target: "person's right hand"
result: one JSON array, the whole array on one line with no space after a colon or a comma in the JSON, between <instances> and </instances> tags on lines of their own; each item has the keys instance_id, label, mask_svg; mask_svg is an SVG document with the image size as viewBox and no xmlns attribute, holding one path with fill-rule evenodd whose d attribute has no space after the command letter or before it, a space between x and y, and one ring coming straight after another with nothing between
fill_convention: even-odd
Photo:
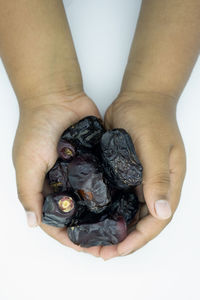
<instances>
[{"instance_id":1,"label":"person's right hand","mask_svg":"<svg viewBox=\"0 0 200 300\"><path fill-rule=\"evenodd\" d=\"M127 255L139 249L155 237L165 228L172 218L175 211L178 205L180 198L183 181L185 176L186 164L185 151L184 146L176 120L176 101L166 96L162 96L155 94L145 94L145 98L140 98L138 93L136 97L135 93L128 92L119 94L119 96L108 109L105 116L105 124L107 129L124 128L130 135L134 143L137 155L143 166L143 190L145 203L143 207L145 213L141 218L134 228L123 241L116 245L106 246L101 248L100 255L105 260L118 256Z\"/></svg>"},{"instance_id":2,"label":"person's right hand","mask_svg":"<svg viewBox=\"0 0 200 300\"><path fill-rule=\"evenodd\" d=\"M47 96L46 99L32 99L23 103L20 108L20 119L14 143L13 152L13 160L16 172L18 196L27 214L28 224L32 227L39 225L46 233L61 243L76 250L87 252L95 256L99 256L100 247L92 247L89 249L84 249L72 243L69 239L65 228L58 228L41 223L45 175L53 166L58 158L57 151L57 143L63 131L72 124L89 115L93 115L100 117L99 111L94 103L83 93L78 93L72 96L60 97L53 96L53 99Z\"/></svg>"}]
</instances>

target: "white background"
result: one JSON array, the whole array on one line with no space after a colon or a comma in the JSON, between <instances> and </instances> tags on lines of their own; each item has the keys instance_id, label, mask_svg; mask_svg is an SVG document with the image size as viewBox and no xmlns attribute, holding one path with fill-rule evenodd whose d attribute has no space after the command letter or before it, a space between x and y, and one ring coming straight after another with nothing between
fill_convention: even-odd
<instances>
[{"instance_id":1,"label":"white background","mask_svg":"<svg viewBox=\"0 0 200 300\"><path fill-rule=\"evenodd\" d=\"M130 299L144 300L148 299L159 300L188 299L193 300L200 299L199 283L200 275L200 195L199 191L200 183L199 173L200 167L200 137L199 133L200 123L200 60L199 58L179 102L177 115L179 124L185 144L187 155L187 174L184 185L180 204L173 220L159 236L143 248L130 256L117 258L106 262L99 258L95 258L87 254L79 253L60 245L39 229L29 229L26 224L25 215L21 205L18 201L16 193L15 176L11 158L11 150L19 115L17 101L3 66L0 60L0 174L0 300L10 300L71 299L75 300ZM118 93L141 2L130 0L75 0L66 2L67 13L72 30L83 75L85 89L89 96L97 102L102 112ZM72 3L67 7L68 2Z\"/></svg>"}]
</instances>

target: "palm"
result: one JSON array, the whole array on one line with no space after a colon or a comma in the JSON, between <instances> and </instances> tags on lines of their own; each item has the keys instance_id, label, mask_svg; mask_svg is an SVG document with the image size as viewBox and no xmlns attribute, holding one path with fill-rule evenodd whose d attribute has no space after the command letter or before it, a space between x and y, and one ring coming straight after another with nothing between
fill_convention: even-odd
<instances>
[{"instance_id":1,"label":"palm","mask_svg":"<svg viewBox=\"0 0 200 300\"><path fill-rule=\"evenodd\" d=\"M22 185L26 187L27 195L30 201L34 201L35 209L41 217L44 189L44 185L43 185L46 174L54 164L57 158L57 143L60 136L65 129L82 118L88 115L95 115L100 118L98 110L93 102L89 98L84 95L82 95L70 102L65 100L56 104L48 104L34 108L34 109L22 112L19 125L16 136L13 151L13 158L16 170L18 185L18 190L19 198L23 198L25 192L23 187L23 196L21 191L20 184L23 181ZM73 244L68 237L65 229L56 228L42 223L40 221L40 227L48 234L63 244L79 251L85 250ZM99 247L93 247L85 251L98 256Z\"/></svg>"}]
</instances>

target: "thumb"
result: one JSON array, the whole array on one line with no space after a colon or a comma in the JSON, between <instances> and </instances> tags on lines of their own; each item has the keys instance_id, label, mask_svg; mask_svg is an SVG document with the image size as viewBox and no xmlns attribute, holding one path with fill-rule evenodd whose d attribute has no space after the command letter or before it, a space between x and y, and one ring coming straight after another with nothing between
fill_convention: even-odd
<instances>
[{"instance_id":1,"label":"thumb","mask_svg":"<svg viewBox=\"0 0 200 300\"><path fill-rule=\"evenodd\" d=\"M17 190L19 199L23 206L25 210L27 217L27 222L30 227L34 227L41 224L41 220L42 212L43 196L42 192L43 188L43 184L45 177L47 167L44 162L37 162L32 158L24 156L18 156L14 163L16 172Z\"/></svg>"},{"instance_id":2,"label":"thumb","mask_svg":"<svg viewBox=\"0 0 200 300\"><path fill-rule=\"evenodd\" d=\"M159 219L166 219L170 218L172 213L171 210L169 195L170 182L169 163L169 148L165 146L160 146L156 143L157 144L149 144L143 145L143 149L141 155L141 160L143 164L144 171L143 176L143 187L144 197L149 210L152 215L153 216Z\"/></svg>"}]
</instances>

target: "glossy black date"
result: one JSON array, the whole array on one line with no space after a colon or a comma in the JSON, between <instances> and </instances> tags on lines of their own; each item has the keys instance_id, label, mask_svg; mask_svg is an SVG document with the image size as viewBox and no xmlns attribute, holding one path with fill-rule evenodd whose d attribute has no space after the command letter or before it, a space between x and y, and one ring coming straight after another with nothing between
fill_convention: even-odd
<instances>
[{"instance_id":1,"label":"glossy black date","mask_svg":"<svg viewBox=\"0 0 200 300\"><path fill-rule=\"evenodd\" d=\"M102 121L94 116L90 116L81 120L77 123L71 126L67 129L66 129L62 135L62 139L66 140L67 141L73 141L77 146L81 147L92 148L98 144L101 137L105 130L103 126Z\"/></svg>"},{"instance_id":2,"label":"glossy black date","mask_svg":"<svg viewBox=\"0 0 200 300\"><path fill-rule=\"evenodd\" d=\"M59 160L57 160L55 164L48 173L47 176L48 182L54 193L57 193L65 191L69 189L70 187L68 177L68 164Z\"/></svg>"},{"instance_id":3,"label":"glossy black date","mask_svg":"<svg viewBox=\"0 0 200 300\"><path fill-rule=\"evenodd\" d=\"M76 211L76 206L75 202L77 198L78 197L74 194L70 193L62 193L58 194L54 194L48 195L45 199L43 206L43 213L42 222L46 224L58 227L64 227L68 225L71 222L72 218Z\"/></svg>"},{"instance_id":4,"label":"glossy black date","mask_svg":"<svg viewBox=\"0 0 200 300\"><path fill-rule=\"evenodd\" d=\"M73 159L73 161L69 164L68 169L68 176L70 184L74 190L78 191L78 192L88 207L92 212L100 213L104 210L106 205L111 201L110 191L104 180L103 175L102 168L100 162L94 155L90 154L84 154Z\"/></svg>"},{"instance_id":5,"label":"glossy black date","mask_svg":"<svg viewBox=\"0 0 200 300\"><path fill-rule=\"evenodd\" d=\"M57 145L58 159L53 167L47 174L48 181L53 193L46 197L43 206L43 213L42 222L57 227L66 227L70 240L76 244L85 247L112 245L119 243L127 237L127 224L129 228L138 221L137 216L139 213L139 203L137 197L134 193L134 187L141 184L143 168L136 154L135 149L130 136L124 129L116 129L105 131L101 121L92 115L83 119L66 129L62 135Z\"/></svg>"},{"instance_id":6,"label":"glossy black date","mask_svg":"<svg viewBox=\"0 0 200 300\"><path fill-rule=\"evenodd\" d=\"M138 211L139 207L139 202L135 194L132 193L118 192L115 196L108 210L109 211L109 215L111 216L115 215L116 216L123 216L127 224L130 224L133 219Z\"/></svg>"},{"instance_id":7,"label":"glossy black date","mask_svg":"<svg viewBox=\"0 0 200 300\"><path fill-rule=\"evenodd\" d=\"M113 245L118 243L122 241L127 235L127 228L126 223L123 218L124 217L119 217L117 220L108 218L101 222L96 223L92 224L84 224L79 226L73 227L69 227L67 231L69 237L72 242L83 247L89 247L101 245L102 246L109 245Z\"/></svg>"}]
</instances>

